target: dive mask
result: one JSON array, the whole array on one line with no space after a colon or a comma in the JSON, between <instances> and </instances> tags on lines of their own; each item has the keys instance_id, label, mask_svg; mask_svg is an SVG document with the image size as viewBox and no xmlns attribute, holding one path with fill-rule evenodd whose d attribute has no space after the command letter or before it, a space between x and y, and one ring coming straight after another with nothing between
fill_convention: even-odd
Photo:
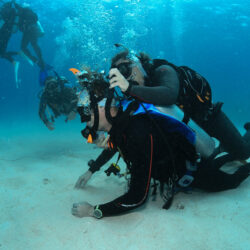
<instances>
[{"instance_id":1,"label":"dive mask","mask_svg":"<svg viewBox=\"0 0 250 250\"><path fill-rule=\"evenodd\" d=\"M116 66L115 66L126 79L130 77L132 73L132 67L135 65L131 62L123 62L121 63Z\"/></svg>"}]
</instances>

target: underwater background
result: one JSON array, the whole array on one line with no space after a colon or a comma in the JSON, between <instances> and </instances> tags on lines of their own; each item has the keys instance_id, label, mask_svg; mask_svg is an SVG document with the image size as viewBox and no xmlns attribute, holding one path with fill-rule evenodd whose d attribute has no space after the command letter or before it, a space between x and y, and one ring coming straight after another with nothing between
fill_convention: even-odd
<instances>
[{"instance_id":1,"label":"underwater background","mask_svg":"<svg viewBox=\"0 0 250 250\"><path fill-rule=\"evenodd\" d=\"M135 51L143 51L149 53L152 58L164 58L177 65L186 65L194 69L202 75L207 78L212 88L214 102L221 101L225 103L223 109L241 130L244 122L249 119L250 104L249 100L250 92L249 60L250 56L250 1L234 0L116 0L89 0L81 1L77 0L51 1L45 0L35 1L17 1L17 3L29 6L36 12L45 31L45 35L39 40L44 59L48 64L52 65L59 74L68 77L70 81L76 81L67 69L84 64L88 65L95 69L109 69L111 57L118 52L112 44L120 43ZM39 70L37 66L32 66L20 57L21 64L19 69L20 89L15 88L13 66L5 60L0 59L0 120L2 124L6 122L8 127L17 126L18 122L26 121L30 123L38 121L38 106L39 100L37 96L40 89L38 81ZM21 35L18 33L13 35L8 48L15 50L19 49ZM37 123L43 129L43 122Z\"/></svg>"},{"instance_id":2,"label":"underwater background","mask_svg":"<svg viewBox=\"0 0 250 250\"><path fill-rule=\"evenodd\" d=\"M88 169L88 161L97 157L102 150L86 143L80 133L82 126L79 118L65 123L65 117L59 117L55 122L55 130L49 131L38 116L39 102L39 67L30 65L23 57L16 57L20 61L19 74L19 88L16 88L13 66L7 61L0 58L0 250L25 250L124 249L135 250L139 249L200 250L250 250L249 232L250 228L250 179L244 181L239 188L223 192L209 193L195 192L189 195L181 193L174 199L173 206L168 211L161 209L163 200L159 197L154 203L151 198L145 206L125 215L104 218L100 220L73 217L70 210L74 202L85 201L95 204L107 202L121 195L126 189L126 181L113 176L107 177L103 171L99 171L83 190L74 190L75 181ZM250 52L250 0L73 0L30 0L24 1L16 0L17 3L28 6L37 13L45 34L39 41L45 62L52 66L59 74L68 78L73 84L76 80L68 68L79 68L83 64L97 70L109 70L110 60L118 51L113 44L120 43L136 52L142 51L147 53L153 58L163 58L177 65L185 65L191 67L206 78L212 87L213 102L224 102L223 110L243 134L243 124L250 121L250 68L249 64ZM20 50L21 34L15 33L10 39L8 50ZM121 167L125 169L125 164L121 162ZM231 171L236 168L232 164Z\"/></svg>"}]
</instances>

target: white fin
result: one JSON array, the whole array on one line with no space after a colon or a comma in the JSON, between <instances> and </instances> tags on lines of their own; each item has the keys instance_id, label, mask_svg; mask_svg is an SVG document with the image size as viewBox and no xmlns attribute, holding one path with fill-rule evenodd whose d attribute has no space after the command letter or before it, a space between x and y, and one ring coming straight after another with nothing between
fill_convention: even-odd
<instances>
[{"instance_id":1,"label":"white fin","mask_svg":"<svg viewBox=\"0 0 250 250\"><path fill-rule=\"evenodd\" d=\"M19 53L24 59L28 61L31 66L34 66L34 64L32 60L28 57L27 57L23 51L20 51Z\"/></svg>"},{"instance_id":2,"label":"white fin","mask_svg":"<svg viewBox=\"0 0 250 250\"><path fill-rule=\"evenodd\" d=\"M16 88L19 88L18 71L19 69L20 62L16 61L14 63L15 80L16 84Z\"/></svg>"}]
</instances>

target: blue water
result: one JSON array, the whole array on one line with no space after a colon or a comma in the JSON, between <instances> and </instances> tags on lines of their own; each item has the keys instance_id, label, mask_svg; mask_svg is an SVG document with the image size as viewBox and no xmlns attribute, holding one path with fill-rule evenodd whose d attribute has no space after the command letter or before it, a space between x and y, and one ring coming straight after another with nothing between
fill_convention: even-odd
<instances>
[{"instance_id":1,"label":"blue water","mask_svg":"<svg viewBox=\"0 0 250 250\"><path fill-rule=\"evenodd\" d=\"M193 193L192 196L181 194L175 200L171 209L166 212L162 208L162 200L159 195L157 203L152 201L142 209L129 214L99 221L91 218L79 219L72 216L70 210L73 203L85 200L94 205L110 201L124 192L126 182L113 176L107 179L103 171L99 171L84 191L73 190L79 176L88 169L87 162L101 153L85 142L79 133L83 126L78 119L65 123L62 116L56 120L54 131L49 131L38 117L39 100L37 96L41 88L38 80L39 68L18 57L20 64L19 76L20 80L20 88L16 88L13 65L0 58L0 225L0 249L12 250L123 249L249 249L249 189L249 178L238 189L214 194ZM206 77L213 89L213 102L220 101L225 102L223 109L243 133L243 123L250 120L250 73L250 0L54 0L25 0L37 14L45 32L45 36L39 39L45 61L54 67L59 74L66 76L73 84L76 80L68 69L72 67L78 68L83 64L88 65L97 70L102 69L109 70L110 60L117 52L113 44L120 43L133 50L147 52L153 58L163 58L177 65L187 65ZM21 34L17 33L11 38L8 50L20 50ZM20 4L25 2L17 0Z\"/></svg>"},{"instance_id":2,"label":"blue water","mask_svg":"<svg viewBox=\"0 0 250 250\"><path fill-rule=\"evenodd\" d=\"M250 104L249 100L250 90L249 84L250 32L250 2L239 0L175 0L88 0L82 1L74 0L54 1L42 0L38 1L34 0L25 2L36 12L45 31L45 36L41 38L39 42L46 62L54 66L58 73L67 77L72 81L76 81L68 70L68 68L86 64L96 69L108 69L111 57L117 52L113 45L115 43L121 43L133 50L147 52L154 58L164 58L178 65L186 65L191 67L207 78L212 87L214 101L224 101L224 110L240 128L245 121L250 119L249 114ZM29 65L24 59L20 58L20 88L16 89L12 64L0 58L0 122L16 126L21 120L29 123L36 122L37 129L44 126L42 122L38 122L38 101L37 94L40 88L38 82L38 67ZM17 33L12 36L8 49L19 50L20 46L21 34Z\"/></svg>"}]
</instances>

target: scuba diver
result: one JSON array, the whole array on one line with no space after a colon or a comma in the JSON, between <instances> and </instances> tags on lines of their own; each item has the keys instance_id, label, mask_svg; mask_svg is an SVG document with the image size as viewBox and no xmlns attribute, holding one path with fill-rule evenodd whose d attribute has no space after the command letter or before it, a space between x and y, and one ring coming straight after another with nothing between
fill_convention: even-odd
<instances>
[{"instance_id":1,"label":"scuba diver","mask_svg":"<svg viewBox=\"0 0 250 250\"><path fill-rule=\"evenodd\" d=\"M221 109L222 103L212 104L212 92L209 84L205 78L190 68L185 66L177 66L165 60L159 59L152 60L147 54L143 53L136 55L131 52L122 45L115 44L116 47L122 47L126 49L118 54L112 59L111 69L109 73L110 83L111 88L118 86L122 92L139 100L156 105L165 106L176 104L183 110L184 114L183 122L189 124L190 117L194 121L211 136L219 140L220 144L220 152L227 152L230 156L232 160L244 160L250 157L250 124L249 122L244 125L246 132L243 137L231 121Z\"/></svg>"},{"instance_id":2,"label":"scuba diver","mask_svg":"<svg viewBox=\"0 0 250 250\"><path fill-rule=\"evenodd\" d=\"M17 14L19 18L18 26L20 31L23 33L21 44L21 50L23 54L24 57L28 60L31 65L36 64L41 68L39 69L43 69L46 65L43 59L41 50L38 44L38 39L44 35L44 31L38 19L37 15L34 11L27 7L21 7L19 4L15 3L15 7L17 11ZM28 48L29 43L32 46L36 54L36 57L32 55Z\"/></svg>"},{"instance_id":3,"label":"scuba diver","mask_svg":"<svg viewBox=\"0 0 250 250\"><path fill-rule=\"evenodd\" d=\"M0 57L5 59L12 63L14 67L15 77L16 86L18 89L18 76L19 62L14 59L15 56L18 55L18 52L12 51L6 51L7 49L8 43L11 37L11 35L17 31L17 25L16 21L17 15L15 7L13 1L2 4L0 11Z\"/></svg>"},{"instance_id":4,"label":"scuba diver","mask_svg":"<svg viewBox=\"0 0 250 250\"><path fill-rule=\"evenodd\" d=\"M152 60L145 54L134 55L125 48L125 51L117 54L112 60L112 65L109 75L111 87L119 87L125 95L133 97L144 102L153 103L163 113L172 115L179 120L183 121L197 133L197 139L196 150L200 153L202 158L212 158L223 151L228 152L227 159L232 161L235 160L242 160L248 158L250 153L250 123L245 123L246 134L242 137L239 132L221 109L222 104L212 104L212 95L210 87L206 79L188 67L178 67L161 59ZM96 160L89 160L89 168L78 180L75 186L77 188L84 188L86 184L95 172L100 170L101 167L112 158L114 152L105 149ZM208 135L214 137L219 140L220 146L211 154L212 146L209 147L211 150L207 150L206 146L210 144L208 139L202 140L209 137ZM177 108L177 104L182 109L183 113ZM123 45L116 44L117 48Z\"/></svg>"},{"instance_id":5,"label":"scuba diver","mask_svg":"<svg viewBox=\"0 0 250 250\"><path fill-rule=\"evenodd\" d=\"M215 149L215 143L213 139L209 136L194 122L190 119L189 127L196 132L196 138L195 147L197 151L201 156L201 157L206 159L213 156ZM88 164L90 168L82 175L81 175L75 185L75 188L84 188L87 183L95 172L99 171L101 167L111 159L114 155L115 151L108 149L104 149L102 153L98 157L96 160L90 160ZM84 70L81 72L74 69L69 69L75 74L81 74L80 83L84 90L84 85L89 81L94 81L96 86L98 81L99 86L108 85L104 78L103 74L97 72L93 72ZM173 105L170 107L163 107L157 106L158 111L162 112L175 118L181 122L183 115L183 113L177 106ZM105 148L108 138L104 136L100 137L99 135L98 141L93 142L99 147ZM122 93L123 98L125 97ZM81 100L81 98L78 99Z\"/></svg>"},{"instance_id":6,"label":"scuba diver","mask_svg":"<svg viewBox=\"0 0 250 250\"><path fill-rule=\"evenodd\" d=\"M78 104L78 111L81 117L82 123L87 123L87 127L82 131L82 135L89 141L96 141L98 136L98 131L105 131L110 135L108 143L109 147L120 153L127 165L127 168L130 174L128 191L123 195L110 202L94 206L86 202L81 202L73 204L72 211L73 216L82 217L92 216L99 219L105 216L111 216L120 214L136 208L145 203L149 192L151 179L160 182L160 188L164 202L163 208L168 209L171 205L175 193L179 190L185 190L190 187L202 189L208 191L221 191L237 187L239 184L249 176L250 168L250 163L240 167L234 174L230 175L218 169L218 166L225 163L225 158L218 158L214 160L201 161L195 149L196 134L184 123L179 121L173 117L160 112L151 104L142 103L135 100L122 100L116 90L109 89L108 83L102 84L103 90L98 89L102 80L99 76L98 80L92 79L89 83L85 80L86 86L85 91L82 92ZM155 189L158 185L154 185ZM81 75L79 77L81 81Z\"/></svg>"},{"instance_id":7,"label":"scuba diver","mask_svg":"<svg viewBox=\"0 0 250 250\"><path fill-rule=\"evenodd\" d=\"M43 89L40 97L39 114L41 120L42 120L49 130L53 130L54 126L55 118L61 115L65 115L66 117L65 123L69 120L73 120L75 117L77 112L76 107L77 109L77 88L70 85L65 77L60 77L55 72L55 76L48 76L45 81L45 85ZM53 114L50 113L49 109L51 110Z\"/></svg>"}]
</instances>

